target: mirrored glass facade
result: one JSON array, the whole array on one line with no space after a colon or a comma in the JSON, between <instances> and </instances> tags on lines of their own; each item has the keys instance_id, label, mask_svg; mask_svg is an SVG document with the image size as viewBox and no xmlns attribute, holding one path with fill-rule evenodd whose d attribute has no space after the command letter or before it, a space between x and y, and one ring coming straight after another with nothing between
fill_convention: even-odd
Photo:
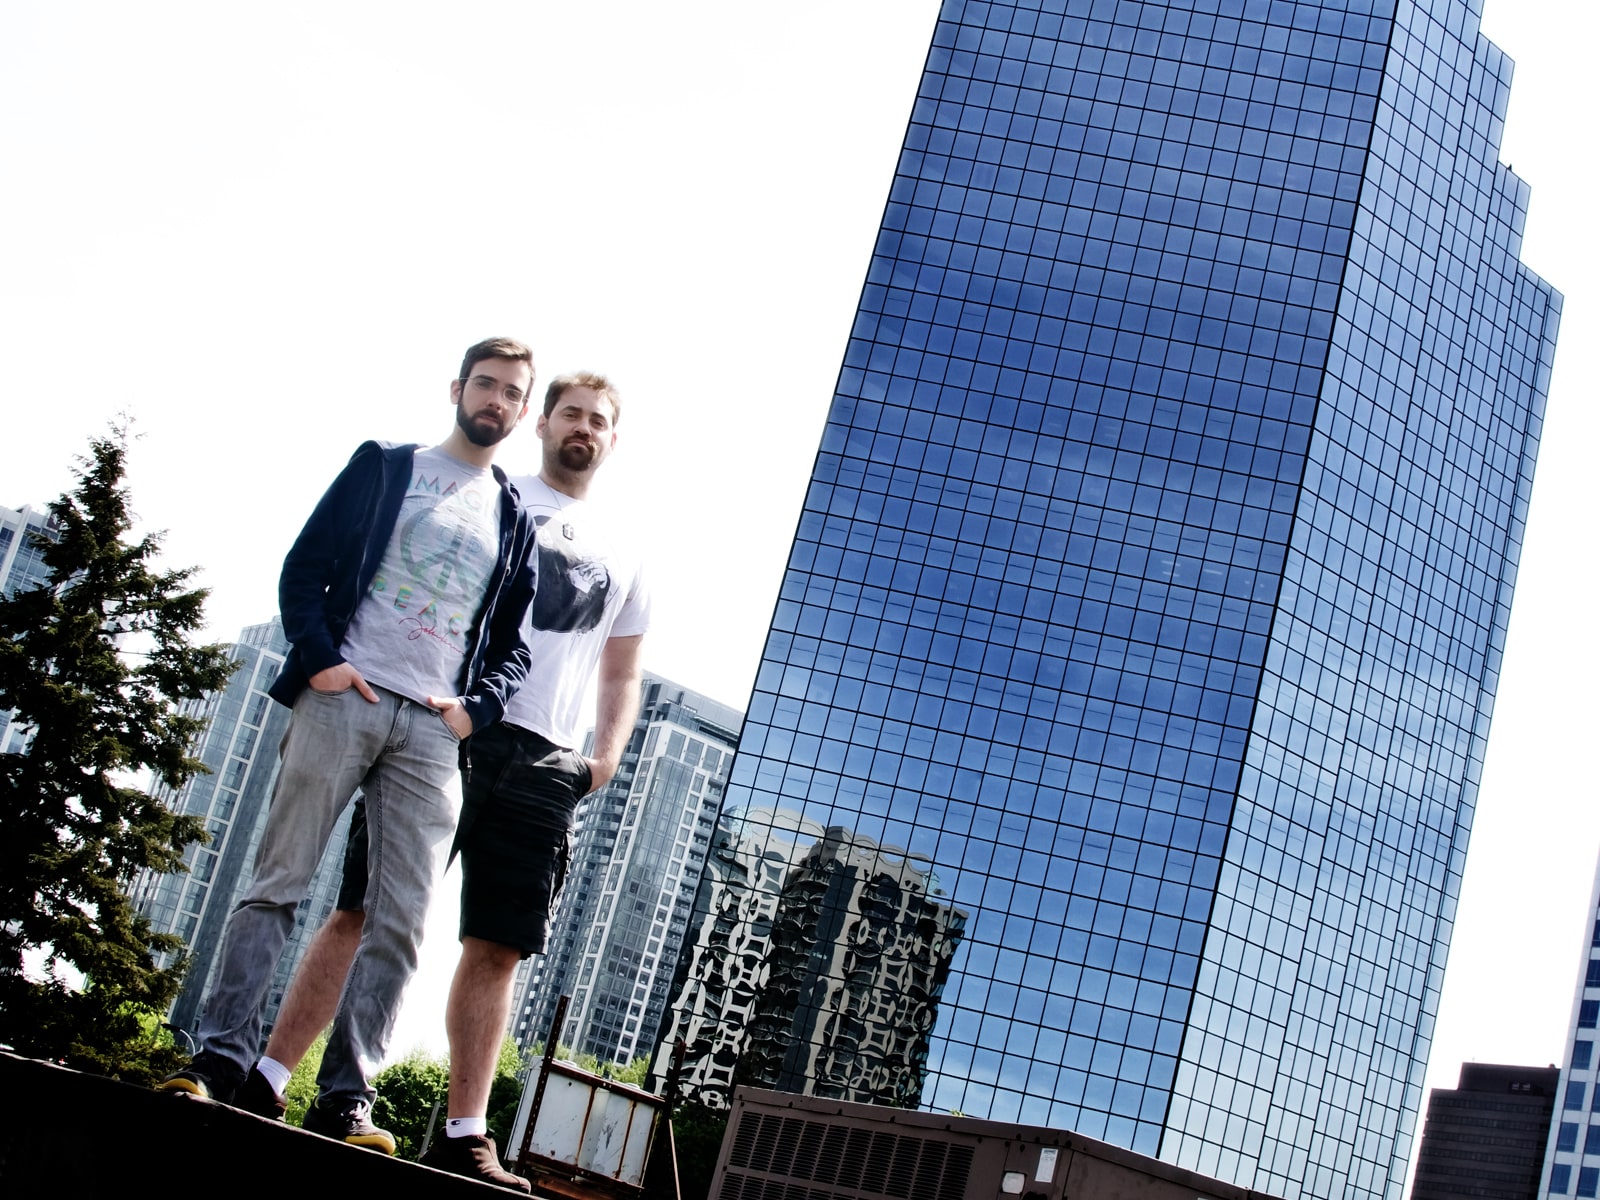
<instances>
[{"instance_id":1,"label":"mirrored glass facade","mask_svg":"<svg viewBox=\"0 0 1600 1200\"><path fill-rule=\"evenodd\" d=\"M947 4L939 19L766 644L665 1036L690 1046L689 1084L714 1101L739 1083L1069 1128L1278 1196L1400 1195L1486 741L1561 299L1517 261L1527 190L1496 158L1511 70L1467 3L1074 0Z\"/></svg>"}]
</instances>

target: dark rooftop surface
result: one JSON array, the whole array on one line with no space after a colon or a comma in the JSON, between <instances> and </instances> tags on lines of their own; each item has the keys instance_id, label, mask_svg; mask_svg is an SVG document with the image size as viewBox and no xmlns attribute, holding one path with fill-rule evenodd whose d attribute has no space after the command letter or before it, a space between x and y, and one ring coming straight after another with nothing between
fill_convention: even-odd
<instances>
[{"instance_id":1,"label":"dark rooftop surface","mask_svg":"<svg viewBox=\"0 0 1600 1200\"><path fill-rule=\"evenodd\" d=\"M34 1197L269 1196L300 1200L327 1195L393 1197L505 1197L514 1193L343 1144L214 1103L148 1089L0 1052L0 1195L10 1200L30 1200Z\"/></svg>"}]
</instances>

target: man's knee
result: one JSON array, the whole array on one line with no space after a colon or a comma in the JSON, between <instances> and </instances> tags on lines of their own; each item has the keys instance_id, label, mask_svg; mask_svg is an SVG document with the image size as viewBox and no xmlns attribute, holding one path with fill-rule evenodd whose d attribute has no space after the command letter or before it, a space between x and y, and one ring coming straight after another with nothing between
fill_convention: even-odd
<instances>
[{"instance_id":1,"label":"man's knee","mask_svg":"<svg viewBox=\"0 0 1600 1200\"><path fill-rule=\"evenodd\" d=\"M353 910L335 909L325 923L324 928L327 936L341 940L358 940L364 927L365 913L361 910Z\"/></svg>"},{"instance_id":2,"label":"man's knee","mask_svg":"<svg viewBox=\"0 0 1600 1200\"><path fill-rule=\"evenodd\" d=\"M321 961L337 958L348 964L360 943L364 927L365 915L363 911L335 909L317 932L312 943L311 956Z\"/></svg>"},{"instance_id":3,"label":"man's knee","mask_svg":"<svg viewBox=\"0 0 1600 1200\"><path fill-rule=\"evenodd\" d=\"M461 940L462 949L461 964L463 968L490 974L503 974L509 976L514 974L523 956L516 947L471 936L463 936Z\"/></svg>"}]
</instances>

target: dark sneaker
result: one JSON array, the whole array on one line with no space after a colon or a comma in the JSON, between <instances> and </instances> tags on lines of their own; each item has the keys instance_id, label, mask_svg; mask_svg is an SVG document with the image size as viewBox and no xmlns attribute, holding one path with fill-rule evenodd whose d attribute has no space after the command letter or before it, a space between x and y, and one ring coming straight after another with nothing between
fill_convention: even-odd
<instances>
[{"instance_id":1,"label":"dark sneaker","mask_svg":"<svg viewBox=\"0 0 1600 1200\"><path fill-rule=\"evenodd\" d=\"M528 1180L505 1170L500 1165L494 1141L487 1136L470 1135L456 1138L441 1136L435 1140L420 1161L425 1166L525 1193L531 1193L531 1186Z\"/></svg>"},{"instance_id":2,"label":"dark sneaker","mask_svg":"<svg viewBox=\"0 0 1600 1200\"><path fill-rule=\"evenodd\" d=\"M324 1098L319 1096L306 1112L301 1126L304 1130L353 1145L374 1150L387 1155L393 1155L397 1146L391 1134L373 1125L366 1103L333 1099L324 1104Z\"/></svg>"},{"instance_id":3,"label":"dark sneaker","mask_svg":"<svg viewBox=\"0 0 1600 1200\"><path fill-rule=\"evenodd\" d=\"M286 1100L275 1093L270 1083L259 1069L253 1067L234 1094L229 1104L233 1107L270 1120L284 1121L287 1104Z\"/></svg>"},{"instance_id":4,"label":"dark sneaker","mask_svg":"<svg viewBox=\"0 0 1600 1200\"><path fill-rule=\"evenodd\" d=\"M202 1051L193 1058L187 1068L169 1075L157 1086L157 1090L188 1094L226 1104L230 1102L241 1081L241 1074L235 1065L219 1056Z\"/></svg>"}]
</instances>

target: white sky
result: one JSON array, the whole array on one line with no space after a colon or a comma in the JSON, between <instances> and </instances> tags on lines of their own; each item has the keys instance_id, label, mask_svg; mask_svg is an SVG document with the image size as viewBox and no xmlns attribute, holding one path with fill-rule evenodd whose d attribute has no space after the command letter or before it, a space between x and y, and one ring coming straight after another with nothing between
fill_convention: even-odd
<instances>
[{"instance_id":1,"label":"white sky","mask_svg":"<svg viewBox=\"0 0 1600 1200\"><path fill-rule=\"evenodd\" d=\"M0 503L41 505L68 486L70 459L122 409L145 435L130 463L135 502L148 526L166 529L169 565L203 564L216 639L272 615L280 558L316 496L363 437L439 441L448 430L447 384L467 343L506 332L533 344L541 377L585 366L612 374L624 391L623 441L595 495L637 517L660 598L646 668L736 706L745 703L935 16L937 0L814 0L806 5L624 2L178 4L10 0L0 7L0 386L10 398L0 436ZM1564 321L1502 683L1427 1086L1452 1086L1462 1060L1539 1064L1560 1061L1600 832L1596 785L1584 748L1597 733L1594 585L1596 311L1594 6L1574 0L1491 0L1484 30L1518 62L1502 156L1533 186L1524 260L1567 295ZM442 987L454 949L445 931L432 937L395 1045L441 1044ZM533 469L531 429L505 444L503 465Z\"/></svg>"}]
</instances>

